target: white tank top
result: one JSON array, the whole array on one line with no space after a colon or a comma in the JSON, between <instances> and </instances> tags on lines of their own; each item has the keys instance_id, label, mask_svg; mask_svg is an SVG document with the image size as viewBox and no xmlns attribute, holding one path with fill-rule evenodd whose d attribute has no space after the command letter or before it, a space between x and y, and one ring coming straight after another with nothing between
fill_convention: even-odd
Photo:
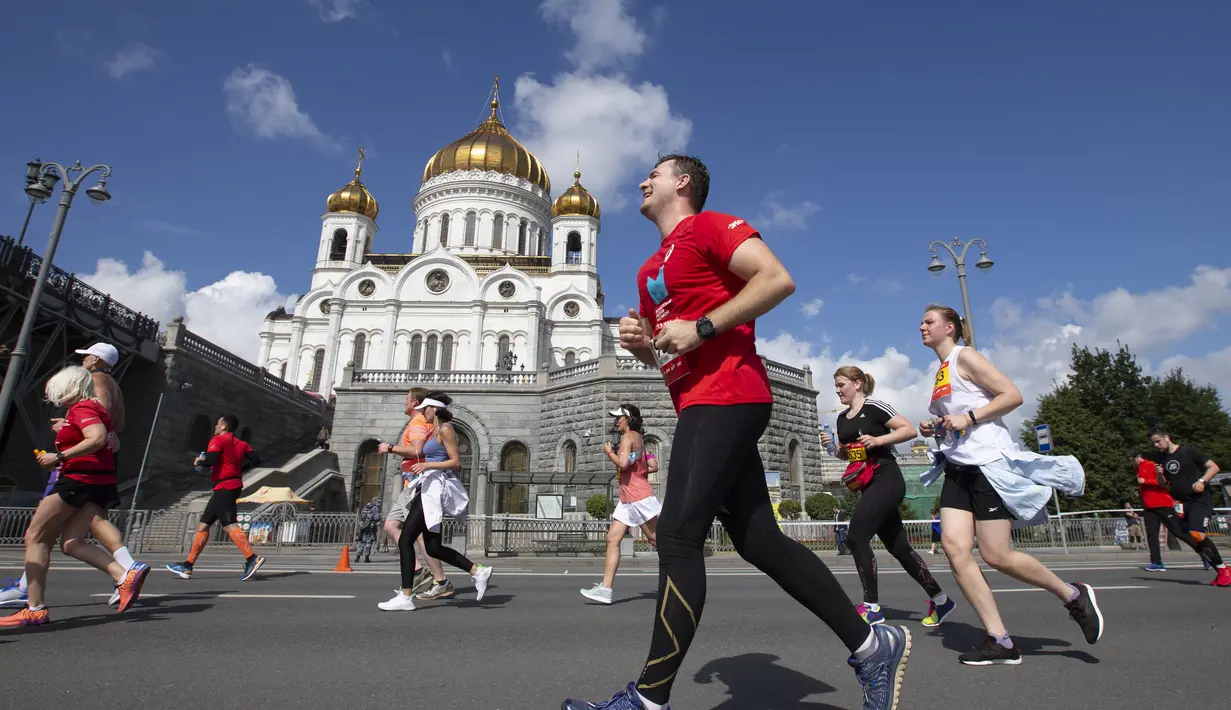
<instances>
[{"instance_id":1,"label":"white tank top","mask_svg":"<svg viewBox=\"0 0 1231 710\"><path fill-rule=\"evenodd\" d=\"M1017 446L1001 418L981 422L977 425L967 427L963 433L947 432L940 445L940 450L948 460L965 465L982 465L1001 458L1005 453L1016 450ZM941 366L936 376L929 411L932 415L941 416L953 414L962 415L988 404L994 398L986 389L962 377L958 367L958 356L965 346L956 346Z\"/></svg>"}]
</instances>

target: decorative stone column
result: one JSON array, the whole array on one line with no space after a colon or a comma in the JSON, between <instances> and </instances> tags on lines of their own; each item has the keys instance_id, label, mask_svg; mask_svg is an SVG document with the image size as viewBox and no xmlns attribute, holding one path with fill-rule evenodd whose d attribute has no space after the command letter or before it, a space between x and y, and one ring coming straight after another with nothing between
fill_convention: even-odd
<instances>
[{"instance_id":1,"label":"decorative stone column","mask_svg":"<svg viewBox=\"0 0 1231 710\"><path fill-rule=\"evenodd\" d=\"M398 306L396 299L390 299L385 302L386 315L385 322L385 351L383 361L383 369L387 370L392 369L396 343L395 333L397 324Z\"/></svg>"},{"instance_id":2,"label":"decorative stone column","mask_svg":"<svg viewBox=\"0 0 1231 710\"><path fill-rule=\"evenodd\" d=\"M291 331L290 354L288 358L288 365L286 373L286 381L298 387L298 377L301 359L301 349L306 319L298 316L292 317Z\"/></svg>"},{"instance_id":3,"label":"decorative stone column","mask_svg":"<svg viewBox=\"0 0 1231 710\"><path fill-rule=\"evenodd\" d=\"M330 305L329 324L329 332L326 344L326 356L322 376L322 380L319 393L327 400L332 389L337 360L339 353L341 321L346 302L340 298L332 298L328 300Z\"/></svg>"}]
</instances>

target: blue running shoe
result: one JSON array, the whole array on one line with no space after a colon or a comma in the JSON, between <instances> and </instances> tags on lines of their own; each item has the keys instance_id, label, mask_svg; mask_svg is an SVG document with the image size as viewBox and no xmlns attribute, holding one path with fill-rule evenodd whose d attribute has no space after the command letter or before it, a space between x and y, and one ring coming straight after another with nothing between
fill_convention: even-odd
<instances>
[{"instance_id":1,"label":"blue running shoe","mask_svg":"<svg viewBox=\"0 0 1231 710\"><path fill-rule=\"evenodd\" d=\"M254 556L246 560L243 572L241 576L241 581L245 581L251 578L264 563L265 559L264 557L254 555Z\"/></svg>"},{"instance_id":2,"label":"blue running shoe","mask_svg":"<svg viewBox=\"0 0 1231 710\"><path fill-rule=\"evenodd\" d=\"M645 706L641 701L634 683L630 682L627 687L616 693L609 701L594 703L580 700L566 699L561 706L561 710L645 710ZM669 706L663 706L663 710L669 710Z\"/></svg>"},{"instance_id":3,"label":"blue running shoe","mask_svg":"<svg viewBox=\"0 0 1231 710\"><path fill-rule=\"evenodd\" d=\"M956 609L956 602L951 598L947 598L945 603L938 605L930 600L928 602L928 613L921 622L924 627L932 628L940 626L943 621Z\"/></svg>"},{"instance_id":4,"label":"blue running shoe","mask_svg":"<svg viewBox=\"0 0 1231 710\"><path fill-rule=\"evenodd\" d=\"M184 579L190 579L193 571L192 567L184 563L172 563L166 565L166 569Z\"/></svg>"},{"instance_id":5,"label":"blue running shoe","mask_svg":"<svg viewBox=\"0 0 1231 710\"><path fill-rule=\"evenodd\" d=\"M868 658L861 662L851 657L847 663L855 669L858 679L863 687L863 699L862 710L896 710L906 667L911 649L911 636L908 629L898 626L879 625L871 627L879 646Z\"/></svg>"},{"instance_id":6,"label":"blue running shoe","mask_svg":"<svg viewBox=\"0 0 1231 710\"><path fill-rule=\"evenodd\" d=\"M8 584L0 589L0 607L26 607L28 600L28 592L20 589L19 585L20 579L8 578Z\"/></svg>"},{"instance_id":7,"label":"blue running shoe","mask_svg":"<svg viewBox=\"0 0 1231 710\"><path fill-rule=\"evenodd\" d=\"M1160 563L1152 563L1143 567L1143 570L1147 571L1156 572L1165 572L1166 568L1164 564Z\"/></svg>"}]
</instances>

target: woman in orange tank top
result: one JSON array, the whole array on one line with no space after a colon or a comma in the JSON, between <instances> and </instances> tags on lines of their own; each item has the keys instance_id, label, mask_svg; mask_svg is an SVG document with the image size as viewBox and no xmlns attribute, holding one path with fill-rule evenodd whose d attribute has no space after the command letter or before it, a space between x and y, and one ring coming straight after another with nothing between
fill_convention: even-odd
<instances>
[{"instance_id":1,"label":"woman in orange tank top","mask_svg":"<svg viewBox=\"0 0 1231 710\"><path fill-rule=\"evenodd\" d=\"M616 418L615 427L620 434L617 450L610 441L604 444L605 453L616 466L619 472L620 503L616 507L606 538L606 556L603 580L588 589L580 590L582 595L593 601L605 604L612 603L612 587L620 559L620 544L629 528L639 527L651 544L656 544L656 525L661 506L648 479L649 468L641 432L642 424L639 408L631 404L624 404L609 413Z\"/></svg>"}]
</instances>

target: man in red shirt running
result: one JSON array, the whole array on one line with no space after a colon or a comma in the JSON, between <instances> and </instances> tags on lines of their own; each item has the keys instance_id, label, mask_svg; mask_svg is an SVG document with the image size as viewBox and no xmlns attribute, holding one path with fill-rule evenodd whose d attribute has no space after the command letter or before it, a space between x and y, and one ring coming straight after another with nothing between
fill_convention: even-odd
<instances>
[{"instance_id":1,"label":"man in red shirt running","mask_svg":"<svg viewBox=\"0 0 1231 710\"><path fill-rule=\"evenodd\" d=\"M185 562L168 564L167 569L185 579L190 578L196 561L208 543L210 526L215 522L220 523L233 542L246 558L241 580L249 580L263 564L266 559L255 554L244 531L238 522L237 503L243 488L242 476L245 469L259 464L259 460L251 446L234 435L239 423L237 416L228 414L216 421L215 435L209 443L207 451L194 460L194 465L212 467L210 478L214 485L211 497L199 521L190 552Z\"/></svg>"},{"instance_id":2,"label":"man in red shirt running","mask_svg":"<svg viewBox=\"0 0 1231 710\"><path fill-rule=\"evenodd\" d=\"M863 710L893 710L911 646L907 629L883 624L869 629L832 573L816 555L780 532L771 505L757 443L769 424L773 399L766 370L755 348L754 321L794 293L794 282L784 266L743 219L703 210L709 188L709 173L702 161L688 155L663 156L640 187L643 194L640 210L660 231L660 246L637 273L641 313L631 310L620 322L620 346L661 371L678 414L662 512L657 530L660 573L650 652L640 677L605 702L565 700L561 710L659 710L666 707L674 681L696 633L707 593L703 547L715 516L723 524L740 555L761 570L832 629L852 653L849 661L863 687Z\"/></svg>"}]
</instances>

